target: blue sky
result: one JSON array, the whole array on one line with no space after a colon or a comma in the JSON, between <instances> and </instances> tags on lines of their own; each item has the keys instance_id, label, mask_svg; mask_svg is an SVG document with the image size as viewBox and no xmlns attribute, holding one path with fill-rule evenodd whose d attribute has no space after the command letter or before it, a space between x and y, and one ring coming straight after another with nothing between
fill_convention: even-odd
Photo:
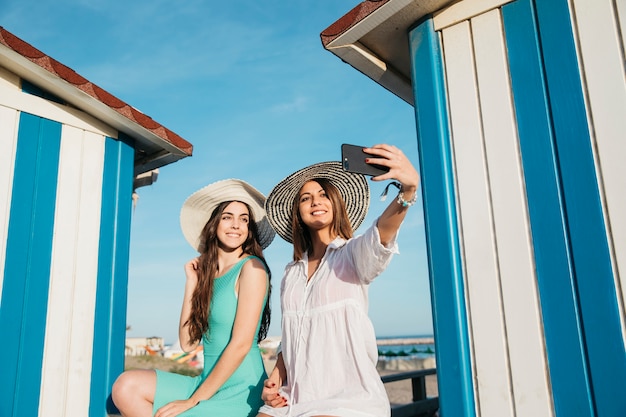
<instances>
[{"instance_id":1,"label":"blue sky","mask_svg":"<svg viewBox=\"0 0 626 417\"><path fill-rule=\"evenodd\" d=\"M274 184L295 170L316 162L340 159L341 143L369 145L384 142L401 147L417 167L418 161L413 108L323 48L318 34L358 4L358 0L268 1L133 0L1 0L0 25L175 132L194 145L194 156L161 168L156 184L138 190L139 197L132 221L128 303L129 336L163 336L168 343L175 342L184 282L183 264L196 255L180 232L179 214L182 203L192 193L206 184L225 178L238 178L248 181L266 195ZM399 236L400 253L370 288L370 315L378 336L433 334L421 200L409 212ZM272 319L269 335L280 335L279 285L284 266L291 258L291 247L277 236L265 254L273 274ZM371 224L388 203L378 199L386 183L372 183L372 203L363 228Z\"/></svg>"}]
</instances>

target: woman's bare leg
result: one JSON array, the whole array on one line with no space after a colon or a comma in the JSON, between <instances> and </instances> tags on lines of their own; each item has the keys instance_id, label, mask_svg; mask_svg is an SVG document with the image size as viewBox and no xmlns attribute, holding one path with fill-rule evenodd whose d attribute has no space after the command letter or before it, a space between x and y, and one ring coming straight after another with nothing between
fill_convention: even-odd
<instances>
[{"instance_id":1,"label":"woman's bare leg","mask_svg":"<svg viewBox=\"0 0 626 417\"><path fill-rule=\"evenodd\" d=\"M123 373L118 377L113 386L112 391L112 398L114 403L123 417L151 417L156 387L156 373L152 370L131 370Z\"/></svg>"}]
</instances>

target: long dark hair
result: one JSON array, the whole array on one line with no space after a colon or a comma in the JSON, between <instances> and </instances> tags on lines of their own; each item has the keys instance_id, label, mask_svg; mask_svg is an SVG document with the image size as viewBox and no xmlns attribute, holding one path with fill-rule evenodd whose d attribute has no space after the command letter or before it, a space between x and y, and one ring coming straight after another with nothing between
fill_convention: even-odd
<instances>
[{"instance_id":1,"label":"long dark hair","mask_svg":"<svg viewBox=\"0 0 626 417\"><path fill-rule=\"evenodd\" d=\"M345 203L339 191L336 187L330 180L323 178L315 178L306 182L315 181L320 185L332 203L333 219L331 232L345 239L350 239L353 235L353 230L346 210ZM302 259L304 253L311 249L312 245L312 241L309 229L303 222L300 214L299 207L300 194L301 188L296 195L292 207L292 232L294 252L293 259L295 261Z\"/></svg>"},{"instance_id":2,"label":"long dark hair","mask_svg":"<svg viewBox=\"0 0 626 417\"><path fill-rule=\"evenodd\" d=\"M197 285L192 295L190 316L185 323L188 327L189 336L192 342L201 340L203 334L209 330L210 303L212 299L214 280L220 272L218 268L218 249L217 228L221 220L223 211L232 201L226 201L221 203L215 208L201 233L201 240L199 249L200 253L198 264L198 280ZM266 337L270 321L271 310L270 306L271 286L271 273L263 254L262 249L258 241L258 232L253 213L248 204L243 203L247 207L249 215L248 235L242 246L243 254L249 254L258 257L264 265L268 275L268 289L267 298L262 316L258 337L259 342Z\"/></svg>"}]
</instances>

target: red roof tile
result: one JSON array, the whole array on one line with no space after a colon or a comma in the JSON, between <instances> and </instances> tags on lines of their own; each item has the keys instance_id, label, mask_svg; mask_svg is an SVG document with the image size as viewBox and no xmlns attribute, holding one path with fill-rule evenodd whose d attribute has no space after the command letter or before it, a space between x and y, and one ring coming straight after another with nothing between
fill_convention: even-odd
<instances>
[{"instance_id":1,"label":"red roof tile","mask_svg":"<svg viewBox=\"0 0 626 417\"><path fill-rule=\"evenodd\" d=\"M324 47L342 34L388 2L390 0L366 0L357 5L350 11L332 24L320 34L321 40Z\"/></svg>"},{"instance_id":2,"label":"red roof tile","mask_svg":"<svg viewBox=\"0 0 626 417\"><path fill-rule=\"evenodd\" d=\"M45 54L0 26L0 43L13 50L37 65L55 75L109 107L126 118L170 143L188 155L192 154L192 145L177 134L163 126L146 115L92 83L68 67Z\"/></svg>"}]
</instances>

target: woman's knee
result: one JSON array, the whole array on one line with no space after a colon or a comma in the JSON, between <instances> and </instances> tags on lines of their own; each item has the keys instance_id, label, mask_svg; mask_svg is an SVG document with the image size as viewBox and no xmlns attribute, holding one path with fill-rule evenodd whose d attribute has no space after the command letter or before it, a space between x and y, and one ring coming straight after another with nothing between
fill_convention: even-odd
<instances>
[{"instance_id":1,"label":"woman's knee","mask_svg":"<svg viewBox=\"0 0 626 417\"><path fill-rule=\"evenodd\" d=\"M133 390L134 380L131 371L127 371L119 375L112 387L112 391L111 395L113 400L116 405L124 401L124 399L130 395Z\"/></svg>"},{"instance_id":2,"label":"woman's knee","mask_svg":"<svg viewBox=\"0 0 626 417\"><path fill-rule=\"evenodd\" d=\"M114 402L118 406L125 401L140 398L149 400L153 399L156 386L156 376L154 371L142 370L133 370L123 372L115 381L112 388L112 398Z\"/></svg>"}]
</instances>

